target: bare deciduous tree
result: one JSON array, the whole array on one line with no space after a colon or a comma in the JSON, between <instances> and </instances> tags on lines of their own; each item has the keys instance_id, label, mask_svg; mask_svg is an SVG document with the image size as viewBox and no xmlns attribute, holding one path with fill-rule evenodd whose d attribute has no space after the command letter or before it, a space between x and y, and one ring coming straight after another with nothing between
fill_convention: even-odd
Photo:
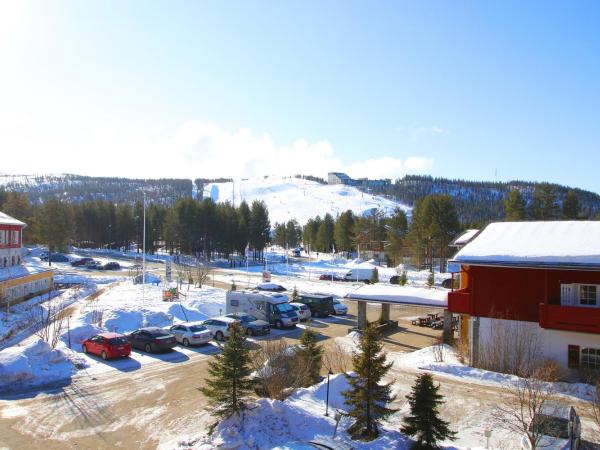
<instances>
[{"instance_id":1,"label":"bare deciduous tree","mask_svg":"<svg viewBox=\"0 0 600 450\"><path fill-rule=\"evenodd\" d=\"M264 341L259 349L253 352L252 365L257 381L257 394L279 400L283 400L295 390L301 387L309 374L310 368L304 359L299 357L292 346L291 348L284 339L273 341Z\"/></svg>"},{"instance_id":2,"label":"bare deciduous tree","mask_svg":"<svg viewBox=\"0 0 600 450\"><path fill-rule=\"evenodd\" d=\"M195 269L196 283L197 287L200 288L208 281L211 273L211 269L210 265L201 263L202 262L197 262Z\"/></svg>"},{"instance_id":3,"label":"bare deciduous tree","mask_svg":"<svg viewBox=\"0 0 600 450\"><path fill-rule=\"evenodd\" d=\"M444 343L442 342L436 342L433 346L433 353L435 362L442 362L444 361L445 351Z\"/></svg>"},{"instance_id":4,"label":"bare deciduous tree","mask_svg":"<svg viewBox=\"0 0 600 450\"><path fill-rule=\"evenodd\" d=\"M31 307L28 312L30 322L33 326L35 331L35 335L49 344L51 348L55 348L64 329L69 312L64 309L62 304L58 298L51 299L49 292L47 301Z\"/></svg>"},{"instance_id":5,"label":"bare deciduous tree","mask_svg":"<svg viewBox=\"0 0 600 450\"><path fill-rule=\"evenodd\" d=\"M4 286L5 285L0 285L0 307L5 307L6 311L7 316L10 312L10 302L7 290Z\"/></svg>"},{"instance_id":6,"label":"bare deciduous tree","mask_svg":"<svg viewBox=\"0 0 600 450\"><path fill-rule=\"evenodd\" d=\"M532 448L537 448L546 430L551 424L551 418L543 413L553 405L555 395L554 384L542 380L551 380L555 369L543 366L532 373L515 381L506 383L504 387L505 394L500 396L500 401L492 413L498 427L526 436Z\"/></svg>"},{"instance_id":7,"label":"bare deciduous tree","mask_svg":"<svg viewBox=\"0 0 600 450\"><path fill-rule=\"evenodd\" d=\"M352 368L352 355L346 351L344 349L338 342L332 342L325 346L322 363L324 368L333 373L348 373Z\"/></svg>"},{"instance_id":8,"label":"bare deciduous tree","mask_svg":"<svg viewBox=\"0 0 600 450\"><path fill-rule=\"evenodd\" d=\"M490 320L489 335L481 339L479 354L476 365L481 368L497 372L529 377L544 363L541 348L541 337L537 328L526 322L497 319Z\"/></svg>"},{"instance_id":9,"label":"bare deciduous tree","mask_svg":"<svg viewBox=\"0 0 600 450\"><path fill-rule=\"evenodd\" d=\"M598 433L600 433L600 378L597 379L595 386L595 397L592 401L592 406L593 416L596 423L596 426L598 430Z\"/></svg>"}]
</instances>

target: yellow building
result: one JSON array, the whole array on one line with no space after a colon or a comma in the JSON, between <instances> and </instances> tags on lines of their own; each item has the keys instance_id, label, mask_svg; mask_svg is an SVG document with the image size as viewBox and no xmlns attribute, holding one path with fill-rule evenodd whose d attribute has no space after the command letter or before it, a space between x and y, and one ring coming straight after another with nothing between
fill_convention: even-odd
<instances>
[{"instance_id":1,"label":"yellow building","mask_svg":"<svg viewBox=\"0 0 600 450\"><path fill-rule=\"evenodd\" d=\"M0 305L13 304L51 291L54 287L53 272L49 270L24 266L22 259L22 233L27 224L0 212Z\"/></svg>"}]
</instances>

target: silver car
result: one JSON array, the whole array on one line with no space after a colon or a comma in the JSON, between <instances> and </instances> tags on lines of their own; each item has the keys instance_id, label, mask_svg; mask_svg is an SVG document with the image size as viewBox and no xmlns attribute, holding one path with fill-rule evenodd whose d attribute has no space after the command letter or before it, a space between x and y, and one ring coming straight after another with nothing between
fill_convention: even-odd
<instances>
[{"instance_id":1,"label":"silver car","mask_svg":"<svg viewBox=\"0 0 600 450\"><path fill-rule=\"evenodd\" d=\"M185 346L207 344L212 338L212 332L201 323L195 323L181 323L170 327L170 331L175 337L177 341Z\"/></svg>"}]
</instances>

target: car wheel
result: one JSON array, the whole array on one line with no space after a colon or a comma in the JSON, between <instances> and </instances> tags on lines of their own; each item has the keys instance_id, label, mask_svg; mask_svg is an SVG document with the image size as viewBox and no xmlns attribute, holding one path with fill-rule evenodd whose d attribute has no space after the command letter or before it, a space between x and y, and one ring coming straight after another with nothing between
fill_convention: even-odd
<instances>
[{"instance_id":1,"label":"car wheel","mask_svg":"<svg viewBox=\"0 0 600 450\"><path fill-rule=\"evenodd\" d=\"M148 353L152 353L152 348L150 344L146 344L145 347L145 351Z\"/></svg>"},{"instance_id":2,"label":"car wheel","mask_svg":"<svg viewBox=\"0 0 600 450\"><path fill-rule=\"evenodd\" d=\"M277 320L275 324L276 328L281 329L283 328L283 322L281 320Z\"/></svg>"},{"instance_id":3,"label":"car wheel","mask_svg":"<svg viewBox=\"0 0 600 450\"><path fill-rule=\"evenodd\" d=\"M183 345L186 347L190 346L189 345L189 340L186 338L184 338L183 341Z\"/></svg>"},{"instance_id":4,"label":"car wheel","mask_svg":"<svg viewBox=\"0 0 600 450\"><path fill-rule=\"evenodd\" d=\"M221 331L217 331L215 334L215 339L218 341L222 341L224 340L224 336L222 332Z\"/></svg>"},{"instance_id":5,"label":"car wheel","mask_svg":"<svg viewBox=\"0 0 600 450\"><path fill-rule=\"evenodd\" d=\"M102 351L101 356L103 360L107 360L107 355L105 351Z\"/></svg>"},{"instance_id":6,"label":"car wheel","mask_svg":"<svg viewBox=\"0 0 600 450\"><path fill-rule=\"evenodd\" d=\"M251 328L247 328L246 333L249 336L253 336L254 333L252 329Z\"/></svg>"},{"instance_id":7,"label":"car wheel","mask_svg":"<svg viewBox=\"0 0 600 450\"><path fill-rule=\"evenodd\" d=\"M88 353L88 351L86 345L83 345L82 348L82 352L84 353Z\"/></svg>"}]
</instances>

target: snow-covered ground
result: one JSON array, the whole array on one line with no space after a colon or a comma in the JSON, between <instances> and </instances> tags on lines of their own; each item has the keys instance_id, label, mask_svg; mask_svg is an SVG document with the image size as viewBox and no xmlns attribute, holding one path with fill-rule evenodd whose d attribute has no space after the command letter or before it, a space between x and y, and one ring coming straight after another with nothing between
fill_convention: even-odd
<instances>
[{"instance_id":1,"label":"snow-covered ground","mask_svg":"<svg viewBox=\"0 0 600 450\"><path fill-rule=\"evenodd\" d=\"M294 394L284 401L268 399L260 399L245 412L242 420L236 417L220 422L212 436L200 436L197 440L191 439L193 445L182 445L182 447L198 450L207 450L216 448L241 449L270 449L277 448L286 449L285 444L300 441L308 442L318 436L332 436L335 428L335 410L348 411L341 393L350 387L343 373L330 376L329 391L329 417L324 416L327 391L327 380L305 389L298 389ZM398 424L393 419L385 425L379 438L367 443L352 442L345 431L349 424L346 419L342 419L338 428L338 439L351 443L354 449L399 449L408 448L406 438L398 432ZM165 443L158 448L171 449L178 445L178 441Z\"/></svg>"},{"instance_id":2,"label":"snow-covered ground","mask_svg":"<svg viewBox=\"0 0 600 450\"><path fill-rule=\"evenodd\" d=\"M198 430L197 426L188 430L189 434L163 443L160 448L187 448L202 450L217 448L255 449L270 448L286 449L291 442L304 442L324 436L330 438L335 430L334 410L347 411L342 392L348 389L348 384L342 373L330 377L329 407L330 417L324 417L327 380L308 388L298 390L284 402L268 399L260 399L240 418L231 418L218 424L212 437ZM495 387L501 396L500 388L519 382L519 378L470 368L461 363L455 351L447 346L443 346L443 361L439 361L439 355L433 346L409 353L386 352L388 360L394 363L387 379L395 381L391 388L397 397L394 406L399 410L383 424L382 433L378 439L367 443L351 441L345 430L351 423L343 417L338 427L337 438L357 449L410 449L410 441L399 432L403 417L410 413L405 397L410 390L411 372L431 371L436 373L436 381L444 385L444 378L448 377L458 381ZM484 429L493 430L490 448L505 449L519 447L520 435L500 427L492 409L486 402L479 401L477 387L471 389L473 397L471 401L463 396L447 396L442 412L451 423L451 429L458 431L456 441L442 441L442 449L485 449ZM575 399L588 400L593 398L590 385L569 385L562 383L556 383L549 387L560 393L565 403ZM348 353L356 349L358 334L352 333L348 336L335 338ZM588 420L583 420L584 438L595 442L593 424ZM205 416L201 419L206 427L211 420Z\"/></svg>"},{"instance_id":3,"label":"snow-covered ground","mask_svg":"<svg viewBox=\"0 0 600 450\"><path fill-rule=\"evenodd\" d=\"M342 185L325 185L309 180L290 177L266 177L264 178L240 180L234 182L212 183L205 186L203 196L207 198L211 198L216 202L232 202L238 206L243 199L249 204L255 200L263 200L267 206L272 224L285 222L294 219L303 225L309 219L319 215L323 217L327 212L335 216L351 209L357 215L367 214L375 208L386 214L390 214L397 207L410 213L410 207L380 196L374 196L360 191L354 187Z\"/></svg>"}]
</instances>

